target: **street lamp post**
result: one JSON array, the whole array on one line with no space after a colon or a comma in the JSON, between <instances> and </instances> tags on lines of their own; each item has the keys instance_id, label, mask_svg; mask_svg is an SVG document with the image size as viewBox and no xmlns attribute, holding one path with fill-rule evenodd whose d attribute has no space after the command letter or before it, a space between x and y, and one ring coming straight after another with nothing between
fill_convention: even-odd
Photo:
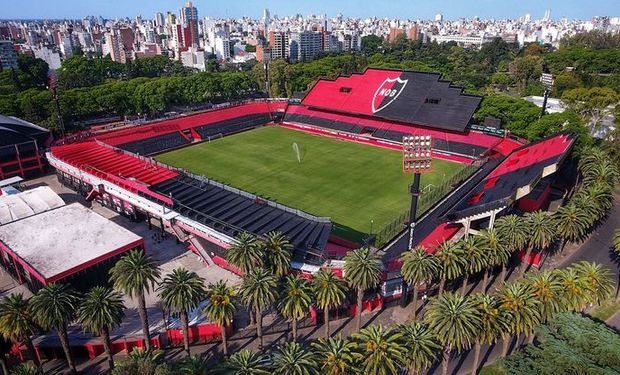
<instances>
[{"instance_id":1,"label":"street lamp post","mask_svg":"<svg viewBox=\"0 0 620 375\"><path fill-rule=\"evenodd\" d=\"M413 248L414 233L416 222L416 216L418 201L420 194L420 186L421 174L430 172L432 169L432 140L431 136L405 136L403 139L403 173L414 174L413 182L410 188L411 199L409 221L408 250ZM406 307L408 303L408 286L403 276L402 280L401 307Z\"/></svg>"}]
</instances>

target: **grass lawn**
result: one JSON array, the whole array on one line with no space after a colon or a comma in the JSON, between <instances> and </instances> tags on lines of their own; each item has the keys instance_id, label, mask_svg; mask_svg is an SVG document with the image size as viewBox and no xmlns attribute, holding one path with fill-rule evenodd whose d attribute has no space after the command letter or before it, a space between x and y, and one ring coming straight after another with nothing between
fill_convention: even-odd
<instances>
[{"instance_id":1,"label":"grass lawn","mask_svg":"<svg viewBox=\"0 0 620 375\"><path fill-rule=\"evenodd\" d=\"M408 209L410 202L408 188L413 176L403 174L401 152L313 135L285 128L269 126L174 151L157 156L158 160L210 178L315 215L329 217L346 231L369 233L372 219L374 233ZM462 168L461 164L436 159L434 163L435 172L423 176L421 185L433 187ZM299 145L301 164L294 150L293 143Z\"/></svg>"},{"instance_id":2,"label":"grass lawn","mask_svg":"<svg viewBox=\"0 0 620 375\"><path fill-rule=\"evenodd\" d=\"M599 306L594 307L590 315L594 318L598 319L604 322L613 316L616 312L620 310L620 302L616 301L613 298L604 302Z\"/></svg>"}]
</instances>

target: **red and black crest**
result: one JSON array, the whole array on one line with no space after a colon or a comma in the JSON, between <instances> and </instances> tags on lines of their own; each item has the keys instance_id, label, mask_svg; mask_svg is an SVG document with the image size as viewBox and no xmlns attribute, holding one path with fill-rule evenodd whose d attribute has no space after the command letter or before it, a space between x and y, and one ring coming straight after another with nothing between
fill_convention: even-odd
<instances>
[{"instance_id":1,"label":"red and black crest","mask_svg":"<svg viewBox=\"0 0 620 375\"><path fill-rule=\"evenodd\" d=\"M372 105L372 110L374 114L384 109L394 102L400 95L405 88L408 82L408 78L404 80L400 78L386 78L376 91L373 98Z\"/></svg>"}]
</instances>

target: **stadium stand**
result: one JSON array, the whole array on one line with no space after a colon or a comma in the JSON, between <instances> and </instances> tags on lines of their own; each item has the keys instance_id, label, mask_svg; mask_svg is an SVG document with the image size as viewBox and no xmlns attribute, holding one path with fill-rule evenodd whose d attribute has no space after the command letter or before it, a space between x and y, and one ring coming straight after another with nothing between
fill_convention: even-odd
<instances>
[{"instance_id":1,"label":"stadium stand","mask_svg":"<svg viewBox=\"0 0 620 375\"><path fill-rule=\"evenodd\" d=\"M330 80L320 79L301 102L304 106L343 113L371 116L389 120L460 132L464 132L480 102L482 97L463 94L463 88L451 86L449 82L440 80L440 74L432 73L368 68L362 73Z\"/></svg>"},{"instance_id":2,"label":"stadium stand","mask_svg":"<svg viewBox=\"0 0 620 375\"><path fill-rule=\"evenodd\" d=\"M198 133L202 139L208 139L219 134L224 135L228 135L264 125L272 121L271 117L267 114L259 114L257 115L250 115L209 124L210 125L201 126L194 129L194 131Z\"/></svg>"},{"instance_id":3,"label":"stadium stand","mask_svg":"<svg viewBox=\"0 0 620 375\"><path fill-rule=\"evenodd\" d=\"M439 150L457 154L476 157L501 144L501 148L495 150L503 155L507 155L522 144L507 138L503 143L500 137L476 131L468 130L464 133L457 133L448 131L405 124L400 124L379 119L375 119L345 114L340 114L307 108L302 105L289 105L283 121L287 123L298 123L355 134L365 134L377 138L400 143L404 135L431 135L435 142L434 147Z\"/></svg>"},{"instance_id":4,"label":"stadium stand","mask_svg":"<svg viewBox=\"0 0 620 375\"><path fill-rule=\"evenodd\" d=\"M32 173L38 173L42 172L45 164L40 150L44 149L50 145L52 141L52 136L50 131L18 118L0 115L0 179L16 176L25 177Z\"/></svg>"},{"instance_id":5,"label":"stadium stand","mask_svg":"<svg viewBox=\"0 0 620 375\"><path fill-rule=\"evenodd\" d=\"M447 219L453 221L472 216L495 209L507 206L533 192L537 195L536 188L544 178L554 173L567 155L575 140L575 136L570 134L558 134L524 146L514 151L500 164L447 214Z\"/></svg>"},{"instance_id":6,"label":"stadium stand","mask_svg":"<svg viewBox=\"0 0 620 375\"><path fill-rule=\"evenodd\" d=\"M173 209L185 217L192 219L217 230L233 238L245 231L259 235L274 231L283 233L296 248L295 258L302 260L313 261L309 256L314 252L320 255L325 248L331 231L331 222L327 220L314 220L308 216L302 216L279 207L268 204L266 201L235 192L217 184L209 183L182 174L174 178L164 181L151 187L152 190L162 195L171 197L174 203Z\"/></svg>"},{"instance_id":7,"label":"stadium stand","mask_svg":"<svg viewBox=\"0 0 620 375\"><path fill-rule=\"evenodd\" d=\"M134 153L141 155L152 155L164 151L184 146L190 144L191 142L179 132L175 132L151 138L136 141L120 145L119 148Z\"/></svg>"}]
</instances>

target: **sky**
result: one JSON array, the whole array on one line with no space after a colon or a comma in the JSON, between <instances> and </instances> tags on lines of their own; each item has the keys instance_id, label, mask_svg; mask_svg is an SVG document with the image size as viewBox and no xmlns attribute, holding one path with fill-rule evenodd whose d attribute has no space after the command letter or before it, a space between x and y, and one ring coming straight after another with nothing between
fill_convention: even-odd
<instances>
[{"instance_id":1,"label":"sky","mask_svg":"<svg viewBox=\"0 0 620 375\"><path fill-rule=\"evenodd\" d=\"M545 9L552 9L552 18L589 19L597 15L620 16L620 0L429 0L259 0L235 0L231 1L195 0L194 4L198 9L200 17L210 16L219 18L248 16L254 18L261 18L263 8L270 9L272 16L276 14L282 16L297 14L327 14L332 17L341 12L345 17L384 17L404 19L432 19L437 13L442 13L445 19L470 18L476 16L483 18L518 18L529 12L534 20L543 17ZM178 13L179 8L184 4L183 0L1 0L0 9L0 19L78 19L90 15L101 16L111 19L119 17L134 17L140 15L151 20L156 12L172 11Z\"/></svg>"}]
</instances>

